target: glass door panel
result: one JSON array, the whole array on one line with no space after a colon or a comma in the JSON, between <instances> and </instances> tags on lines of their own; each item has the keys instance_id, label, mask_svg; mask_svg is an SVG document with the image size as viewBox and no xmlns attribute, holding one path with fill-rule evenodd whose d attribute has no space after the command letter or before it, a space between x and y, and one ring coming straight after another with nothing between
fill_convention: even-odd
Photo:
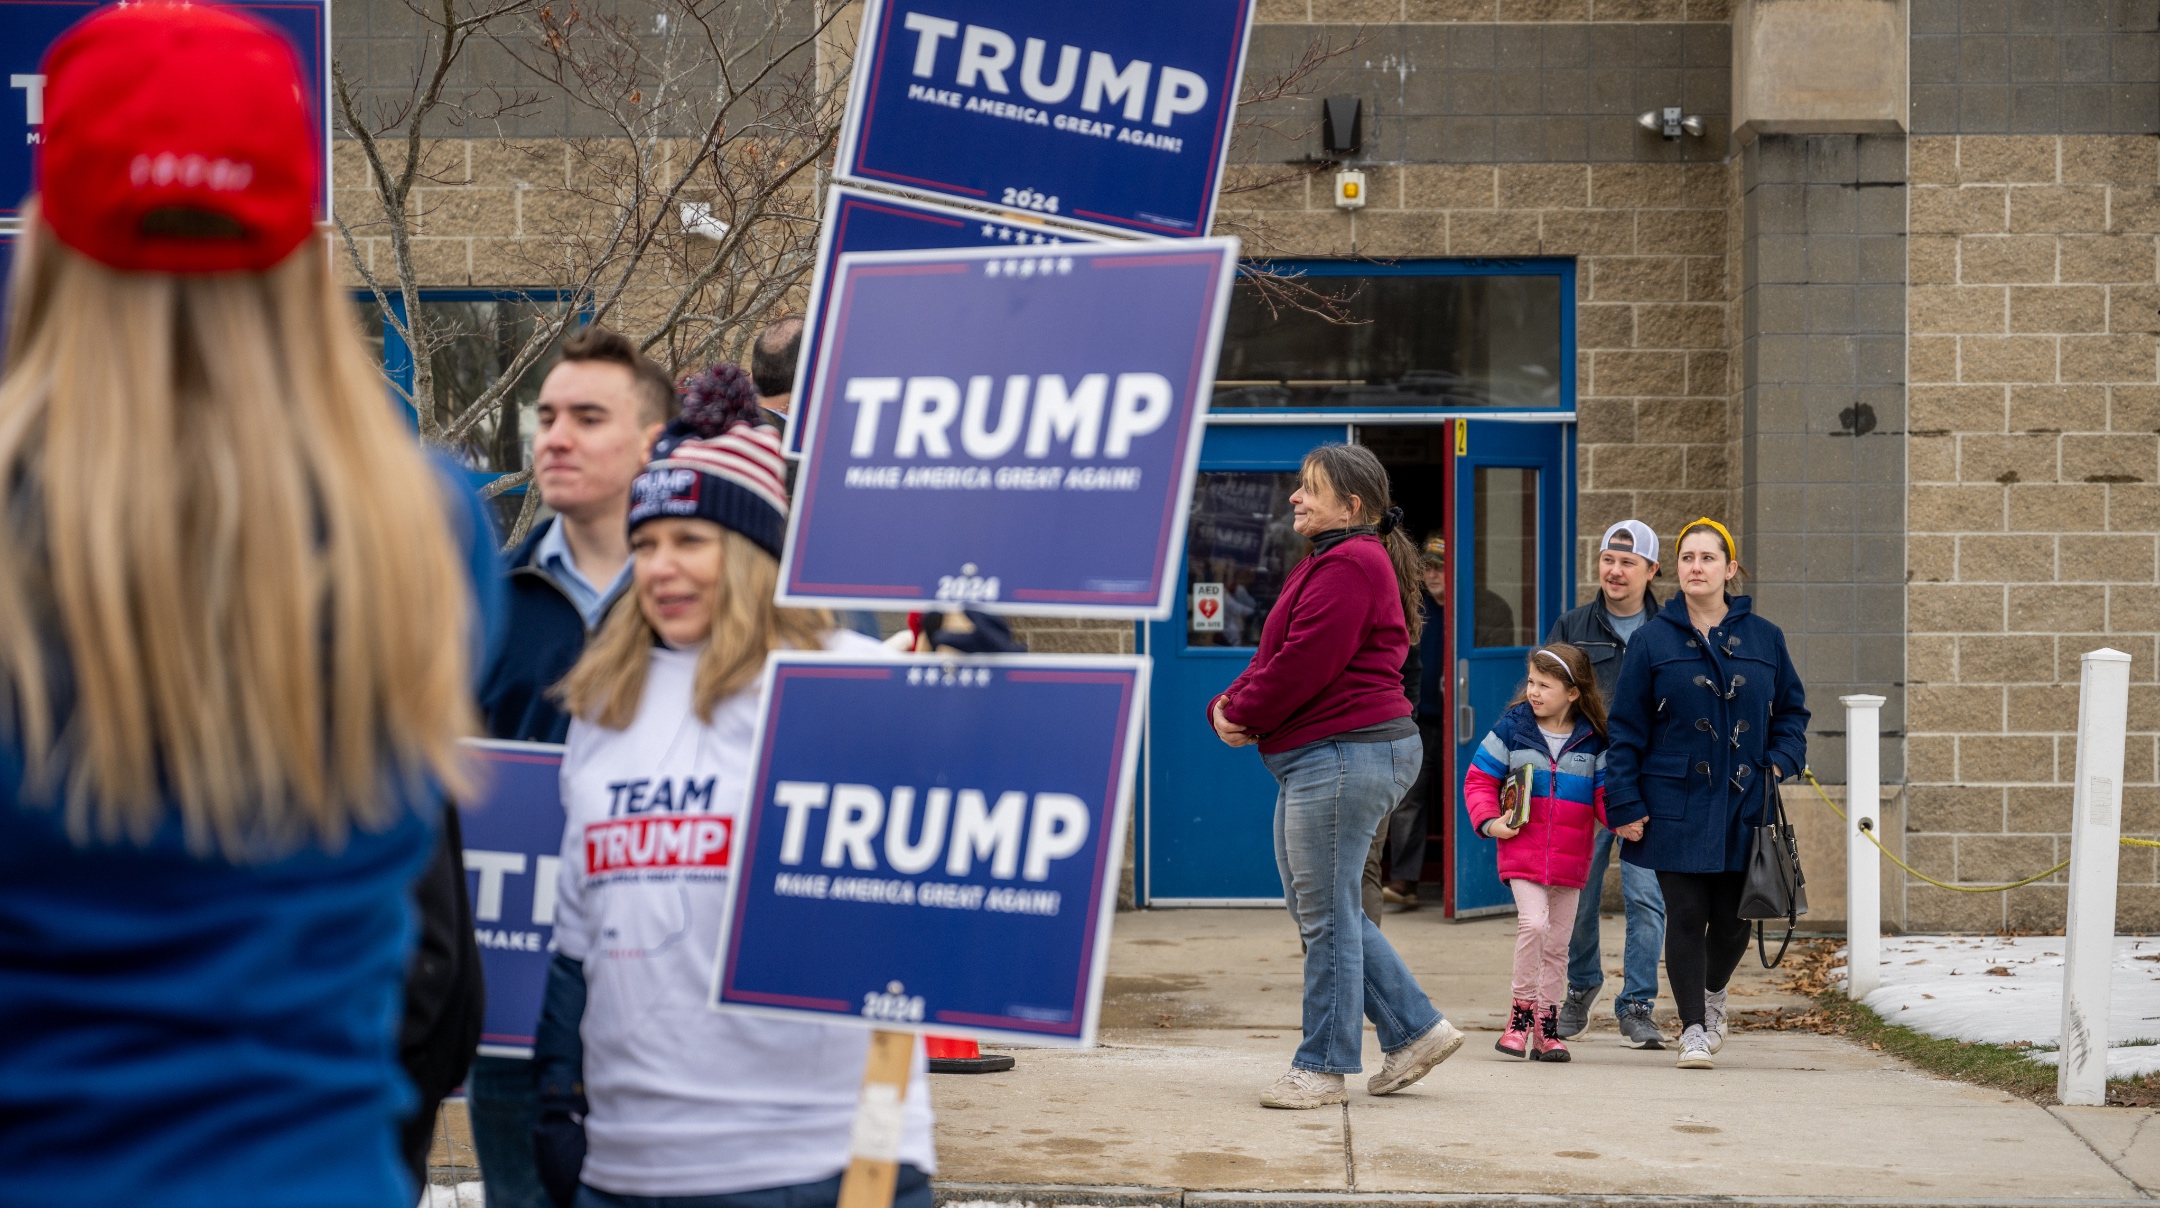
<instances>
[{"instance_id":1,"label":"glass door panel","mask_svg":"<svg viewBox=\"0 0 2160 1208\"><path fill-rule=\"evenodd\" d=\"M1473 504L1476 535L1473 545L1473 647L1527 647L1538 639L1532 630L1538 614L1538 511L1539 469L1532 467L1478 466L1473 469Z\"/></svg>"},{"instance_id":2,"label":"glass door panel","mask_svg":"<svg viewBox=\"0 0 2160 1208\"><path fill-rule=\"evenodd\" d=\"M1229 470L1199 472L1188 529L1186 646L1252 648L1292 568L1310 551L1310 541L1293 531L1289 496L1298 486L1295 472Z\"/></svg>"}]
</instances>

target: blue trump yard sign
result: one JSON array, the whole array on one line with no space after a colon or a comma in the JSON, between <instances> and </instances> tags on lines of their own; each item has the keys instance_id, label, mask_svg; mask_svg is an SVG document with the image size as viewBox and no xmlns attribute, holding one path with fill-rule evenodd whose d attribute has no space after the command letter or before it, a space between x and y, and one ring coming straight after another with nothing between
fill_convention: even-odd
<instances>
[{"instance_id":1,"label":"blue trump yard sign","mask_svg":"<svg viewBox=\"0 0 2160 1208\"><path fill-rule=\"evenodd\" d=\"M1180 238L1207 235L1227 154L1251 21L1253 0L1095 0L1087 4L974 0L870 0L865 12L836 173L843 180L923 192L1129 233Z\"/></svg>"},{"instance_id":2,"label":"blue trump yard sign","mask_svg":"<svg viewBox=\"0 0 2160 1208\"><path fill-rule=\"evenodd\" d=\"M768 660L748 799L731 858L735 874L715 971L714 1008L1047 1045L1092 1044L1135 766L1147 666L1144 658L1017 656L905 660L779 652Z\"/></svg>"},{"instance_id":3,"label":"blue trump yard sign","mask_svg":"<svg viewBox=\"0 0 2160 1208\"><path fill-rule=\"evenodd\" d=\"M821 336L824 290L838 255L856 252L985 247L1055 247L1070 242L1099 243L1099 237L1078 231L1050 229L1040 224L972 212L939 204L835 186L829 190L815 259L796 378L795 399L790 409L786 438L788 455L799 456L807 427L804 403Z\"/></svg>"},{"instance_id":4,"label":"blue trump yard sign","mask_svg":"<svg viewBox=\"0 0 2160 1208\"><path fill-rule=\"evenodd\" d=\"M102 5L100 0L0 0L0 72L9 90L0 111L0 220L18 217L22 200L34 189L33 169L35 149L42 137L44 76L40 73L46 51L65 30ZM324 179L318 199L318 213L328 214L328 84L329 34L327 0L241 0L227 5L277 29L293 43L307 95L323 137L317 148L324 158Z\"/></svg>"},{"instance_id":5,"label":"blue trump yard sign","mask_svg":"<svg viewBox=\"0 0 2160 1208\"><path fill-rule=\"evenodd\" d=\"M465 865L486 992L480 1051L489 1056L530 1057L554 942L554 918L565 813L560 802L560 770L564 748L560 745L487 740L472 742L488 775L485 797L460 809Z\"/></svg>"},{"instance_id":6,"label":"blue trump yard sign","mask_svg":"<svg viewBox=\"0 0 2160 1208\"><path fill-rule=\"evenodd\" d=\"M829 286L820 353L808 391L807 439L782 560L781 604L878 609L946 604L1004 613L1160 619L1168 616L1176 583L1169 564L1180 546L1237 254L1234 238L1190 242L849 254L840 258Z\"/></svg>"}]
</instances>

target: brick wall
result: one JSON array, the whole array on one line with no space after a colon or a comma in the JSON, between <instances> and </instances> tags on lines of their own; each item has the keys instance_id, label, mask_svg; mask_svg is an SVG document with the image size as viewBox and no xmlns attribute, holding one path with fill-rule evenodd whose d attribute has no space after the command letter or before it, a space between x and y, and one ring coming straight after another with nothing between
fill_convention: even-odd
<instances>
[{"instance_id":1,"label":"brick wall","mask_svg":"<svg viewBox=\"0 0 2160 1208\"><path fill-rule=\"evenodd\" d=\"M2160 222L2160 149L2151 137L1963 136L1911 140L1910 302L1908 859L1943 879L1980 883L2020 879L2067 856L2079 654L2105 644L2134 656L2124 833L2160 836L2160 693L2155 658L2160 652L2160 378L2156 378L2156 236ZM1913 929L2060 928L2064 915L2061 878L2003 895L1957 895L1916 883L1907 890ZM2125 849L2118 923L2125 931L2160 929L2160 890L2151 849Z\"/></svg>"},{"instance_id":2,"label":"brick wall","mask_svg":"<svg viewBox=\"0 0 2160 1208\"><path fill-rule=\"evenodd\" d=\"M1336 210L1325 178L1299 181L1235 199L1245 208L1224 212L1220 224L1276 254L1390 257L1578 257L1578 575L1587 600L1595 539L1611 521L1636 516L1666 534L1697 514L1721 509L1729 486L1726 417L1729 312L1726 252L1730 173L1723 165L1635 164L1447 165L1367 165L1369 205L1359 212Z\"/></svg>"}]
</instances>

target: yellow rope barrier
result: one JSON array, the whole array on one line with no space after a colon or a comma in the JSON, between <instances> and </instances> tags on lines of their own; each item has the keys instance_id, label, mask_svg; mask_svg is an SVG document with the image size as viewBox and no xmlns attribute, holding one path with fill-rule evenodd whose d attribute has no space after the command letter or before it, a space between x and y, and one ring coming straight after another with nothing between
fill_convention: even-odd
<instances>
[{"instance_id":1,"label":"yellow rope barrier","mask_svg":"<svg viewBox=\"0 0 2160 1208\"><path fill-rule=\"evenodd\" d=\"M2048 869L2029 877L2003 885L1989 886L1964 886L1943 882L1918 871L1882 845L1871 828L1863 827L1860 833L1895 865L1909 874L1931 885L1955 892L1976 893L1992 893L2003 892L2042 880L2066 868L2071 862L2067 859ZM1826 805L1842 820L1849 821L1849 817L1832 801L1810 768L1802 768L1802 774ZM2130 845L2160 847L2160 842L2130 839L2121 839L2121 843Z\"/></svg>"}]
</instances>

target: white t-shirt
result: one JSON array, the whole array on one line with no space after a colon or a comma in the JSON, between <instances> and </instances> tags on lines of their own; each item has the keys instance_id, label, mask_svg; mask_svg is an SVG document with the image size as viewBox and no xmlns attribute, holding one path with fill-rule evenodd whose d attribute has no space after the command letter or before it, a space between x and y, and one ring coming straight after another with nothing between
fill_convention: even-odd
<instances>
[{"instance_id":1,"label":"white t-shirt","mask_svg":"<svg viewBox=\"0 0 2160 1208\"><path fill-rule=\"evenodd\" d=\"M757 695L754 686L717 704L710 724L699 724L692 705L697 652L655 647L636 720L620 732L573 720L561 774L565 827L555 937L564 956L582 961L589 995L582 1023L588 1150L581 1177L595 1188L626 1196L677 1196L724 1194L822 1180L844 1170L870 1037L868 1029L714 1013L706 1007L728 887L728 837L747 790ZM900 1160L935 1173L926 1067L919 1045L907 1094ZM879 643L838 630L825 638L827 649L882 654Z\"/></svg>"},{"instance_id":2,"label":"white t-shirt","mask_svg":"<svg viewBox=\"0 0 2160 1208\"><path fill-rule=\"evenodd\" d=\"M1561 733L1556 733L1545 729L1540 724L1539 731L1549 750L1552 759L1556 761L1566 744L1572 736L1572 731Z\"/></svg>"}]
</instances>

